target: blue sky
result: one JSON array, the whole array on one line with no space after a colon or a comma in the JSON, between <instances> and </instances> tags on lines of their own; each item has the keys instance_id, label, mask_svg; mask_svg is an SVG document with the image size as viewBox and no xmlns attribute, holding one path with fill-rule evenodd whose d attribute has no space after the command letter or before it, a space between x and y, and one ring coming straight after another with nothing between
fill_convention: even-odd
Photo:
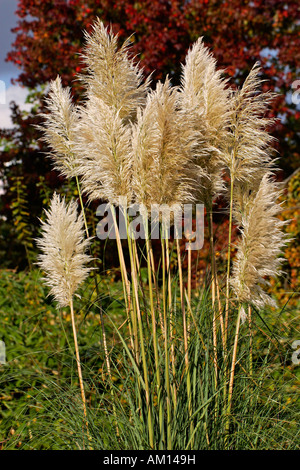
<instances>
[{"instance_id":1,"label":"blue sky","mask_svg":"<svg viewBox=\"0 0 300 470\"><path fill-rule=\"evenodd\" d=\"M7 54L11 49L11 45L14 41L15 35L10 31L17 24L17 16L14 14L17 7L17 0L0 0L0 81L1 79L0 86L0 90L6 89L4 93L0 93L0 127L11 127L9 103L14 100L23 109L29 109L30 105L24 105L24 102L27 95L27 90L19 86L11 86L11 78L18 78L19 70L14 64L5 62L5 58ZM5 87L2 86L4 81Z\"/></svg>"},{"instance_id":2,"label":"blue sky","mask_svg":"<svg viewBox=\"0 0 300 470\"><path fill-rule=\"evenodd\" d=\"M0 51L0 79L4 81L7 88L10 84L10 79L18 77L18 69L14 64L5 62L5 58L7 54L11 49L11 45L14 41L15 35L11 32L11 28L15 27L17 22L17 18L14 13L17 7L17 0L0 0L0 42L1 46Z\"/></svg>"}]
</instances>

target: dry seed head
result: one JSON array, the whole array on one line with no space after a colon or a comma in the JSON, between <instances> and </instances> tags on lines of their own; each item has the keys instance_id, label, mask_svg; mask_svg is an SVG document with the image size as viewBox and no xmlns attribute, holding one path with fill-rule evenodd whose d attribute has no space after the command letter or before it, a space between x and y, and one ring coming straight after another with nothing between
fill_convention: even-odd
<instances>
[{"instance_id":1,"label":"dry seed head","mask_svg":"<svg viewBox=\"0 0 300 470\"><path fill-rule=\"evenodd\" d=\"M223 137L226 130L228 106L228 92L226 88L227 81L222 78L222 71L216 69L216 62L209 50L203 43L202 38L199 38L188 52L186 58L186 62L182 69L181 88L182 93L181 98L182 106L188 109L194 110L197 114L207 132L209 132L211 140L218 140Z\"/></svg>"},{"instance_id":2,"label":"dry seed head","mask_svg":"<svg viewBox=\"0 0 300 470\"><path fill-rule=\"evenodd\" d=\"M92 34L85 33L86 43L85 51L83 58L86 64L87 75L81 75L81 79L86 85L88 98L95 97L102 100L106 105L113 108L119 115L121 119L128 120L135 119L137 107L144 105L150 82L149 78L144 82L142 69L129 56L129 52L131 44L131 38L126 39L122 46L118 50L118 36L114 34L106 28L99 18L93 25Z\"/></svg>"},{"instance_id":3,"label":"dry seed head","mask_svg":"<svg viewBox=\"0 0 300 470\"><path fill-rule=\"evenodd\" d=\"M222 78L222 71L216 70L216 61L203 42L200 37L188 52L182 72L180 102L181 108L186 112L194 115L192 129L197 131L196 136L195 155L199 171L199 183L197 200L210 204L212 199L223 191L223 181L222 177L224 164L222 157L224 143L226 139L229 115L228 99L229 93L226 87L227 81Z\"/></svg>"},{"instance_id":4,"label":"dry seed head","mask_svg":"<svg viewBox=\"0 0 300 470\"><path fill-rule=\"evenodd\" d=\"M155 91L149 93L144 111L139 110L137 123L133 128L133 187L135 195L135 201L139 204L144 204L149 212L153 204L181 207L184 203L192 199L192 187L194 182L191 176L195 173L190 155L191 149L190 132L182 114L177 111L178 95L177 90L173 89L168 79L163 83L158 83Z\"/></svg>"},{"instance_id":5,"label":"dry seed head","mask_svg":"<svg viewBox=\"0 0 300 470\"><path fill-rule=\"evenodd\" d=\"M270 145L274 138L268 134L268 128L274 121L273 119L266 117L270 102L274 99L274 94L268 92L264 93L259 92L262 82L259 76L260 69L257 63L255 64L245 81L241 89L233 93L230 101L231 105L230 132L228 135L225 157L225 163L229 171L231 176L234 180L245 181L256 178L259 171L262 175L273 167Z\"/></svg>"},{"instance_id":6,"label":"dry seed head","mask_svg":"<svg viewBox=\"0 0 300 470\"><path fill-rule=\"evenodd\" d=\"M124 124L119 114L114 109L110 107L100 98L95 97L86 103L86 107L81 111L80 118L75 129L77 134L76 152L77 158L76 162L77 174L81 176L81 180L84 192L88 194L90 200L103 199L117 205L120 197L126 197L131 201L131 162L132 158L131 139L131 128Z\"/></svg>"},{"instance_id":7,"label":"dry seed head","mask_svg":"<svg viewBox=\"0 0 300 470\"><path fill-rule=\"evenodd\" d=\"M74 175L75 164L74 147L74 141L76 140L75 127L78 120L78 116L76 108L73 104L71 98L70 88L63 88L60 76L50 83L50 88L49 95L46 101L49 113L41 115L45 120L44 125L39 127L44 133L44 140L50 147L52 151L50 155L54 162L54 166L63 176L70 177Z\"/></svg>"},{"instance_id":8,"label":"dry seed head","mask_svg":"<svg viewBox=\"0 0 300 470\"><path fill-rule=\"evenodd\" d=\"M264 168L262 169L258 169L256 173L255 178L251 178L247 181L241 180L235 180L233 188L233 208L232 212L233 218L235 224L241 227L244 219L246 219L253 205L253 202L260 187L261 181L264 176L267 172L270 176L272 173L267 171L269 170ZM228 201L230 197L228 189L227 195Z\"/></svg>"},{"instance_id":9,"label":"dry seed head","mask_svg":"<svg viewBox=\"0 0 300 470\"><path fill-rule=\"evenodd\" d=\"M46 221L42 223L42 237L37 240L37 244L43 254L39 255L38 265L46 273L45 282L51 288L50 292L61 307L68 305L78 287L87 278L91 268L84 266L91 261L91 257L86 254L86 250L90 243L90 239L85 239L84 223L82 214L78 215L77 210L77 202L71 201L67 206L64 199L61 200L59 195L54 194L51 203L49 211L45 211L46 215Z\"/></svg>"},{"instance_id":10,"label":"dry seed head","mask_svg":"<svg viewBox=\"0 0 300 470\"><path fill-rule=\"evenodd\" d=\"M258 190L255 196L251 201L246 213L242 218L242 236L238 245L238 249L236 257L233 263L233 267L231 281L231 285L239 301L252 304L260 309L267 305L277 305L274 301L264 290L262 286L268 285L267 277L274 277L280 274L280 265L283 260L280 256L281 251L287 242L287 240L282 228L286 223L279 220L277 216L281 210L281 206L276 202L281 193L278 189L278 185L272 179L270 174L266 173L263 177Z\"/></svg>"}]
</instances>

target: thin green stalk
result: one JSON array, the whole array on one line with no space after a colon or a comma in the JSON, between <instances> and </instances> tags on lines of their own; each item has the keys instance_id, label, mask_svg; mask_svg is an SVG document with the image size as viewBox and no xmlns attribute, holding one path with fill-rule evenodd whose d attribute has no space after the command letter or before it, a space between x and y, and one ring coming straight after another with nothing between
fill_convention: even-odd
<instances>
[{"instance_id":1,"label":"thin green stalk","mask_svg":"<svg viewBox=\"0 0 300 470\"><path fill-rule=\"evenodd\" d=\"M227 274L226 275L226 289L225 312L225 326L224 324L225 329L224 333L225 341L224 372L225 381L227 379L227 361L228 357L227 350L228 326L229 314L229 283L230 275L231 253L232 226L233 201L234 177L231 171L230 196L230 200L229 223L228 246ZM224 403L226 403L226 396L227 392L226 387L224 387Z\"/></svg>"},{"instance_id":2,"label":"thin green stalk","mask_svg":"<svg viewBox=\"0 0 300 470\"><path fill-rule=\"evenodd\" d=\"M129 251L131 264L132 286L133 284L134 300L135 300L134 305L136 312L138 323L140 341L141 355L143 367L144 378L147 409L148 423L149 442L151 448L154 448L154 435L150 397L149 381L147 363L145 351L145 343L143 329L141 313L140 309L138 291L138 285L134 254L133 251L132 242L129 232L128 235L128 239Z\"/></svg>"},{"instance_id":3,"label":"thin green stalk","mask_svg":"<svg viewBox=\"0 0 300 470\"><path fill-rule=\"evenodd\" d=\"M137 334L136 321L132 313L131 302L130 284L128 279L125 261L123 250L118 227L116 218L115 207L111 204L110 206L115 228L116 240L121 274L123 291L127 320L131 345L133 351L135 351L136 359L138 354ZM127 218L124 219L127 220Z\"/></svg>"},{"instance_id":4,"label":"thin green stalk","mask_svg":"<svg viewBox=\"0 0 300 470\"><path fill-rule=\"evenodd\" d=\"M140 261L138 255L138 250L137 245L135 237L132 241L133 245L133 248L135 259L137 271L139 282L139 287L141 291L143 302L144 309L146 316L147 325L150 331L150 325L148 311L146 297L142 279L141 272L141 268Z\"/></svg>"},{"instance_id":5,"label":"thin green stalk","mask_svg":"<svg viewBox=\"0 0 300 470\"><path fill-rule=\"evenodd\" d=\"M170 362L169 358L168 337L169 328L168 327L167 315L166 294L166 272L165 249L165 241L163 237L163 233L161 233L162 261L162 273L163 295L163 308L164 322L165 336L164 340L165 358L165 379L167 395L167 449L172 450L171 422L171 404L170 381Z\"/></svg>"},{"instance_id":6,"label":"thin green stalk","mask_svg":"<svg viewBox=\"0 0 300 470\"><path fill-rule=\"evenodd\" d=\"M149 246L150 258L151 268L153 275L153 279L156 295L156 302L159 315L160 325L163 336L163 338L165 334L164 329L163 320L160 302L160 298L159 291L156 274L155 267L153 251L151 241L151 239L149 239Z\"/></svg>"},{"instance_id":7,"label":"thin green stalk","mask_svg":"<svg viewBox=\"0 0 300 470\"><path fill-rule=\"evenodd\" d=\"M79 197L82 214L83 216L85 229L87 238L89 238L89 232L86 218L84 205L83 203L81 191L80 185L79 181L78 176L75 176L77 188L78 193Z\"/></svg>"},{"instance_id":8,"label":"thin green stalk","mask_svg":"<svg viewBox=\"0 0 300 470\"><path fill-rule=\"evenodd\" d=\"M237 320L236 325L236 329L234 343L231 368L230 374L228 394L227 408L226 419L226 448L228 444L228 436L230 425L230 418L232 402L233 387L234 383L234 378L236 362L237 351L240 326L241 317L242 305L239 305Z\"/></svg>"},{"instance_id":9,"label":"thin green stalk","mask_svg":"<svg viewBox=\"0 0 300 470\"><path fill-rule=\"evenodd\" d=\"M85 420L85 424L87 431L88 438L89 436L86 405L86 400L84 388L80 358L78 345L76 328L74 311L73 302L73 298L71 297L69 302L71 318L73 334L74 341L75 351L77 366L79 382L80 386L83 409Z\"/></svg>"},{"instance_id":10,"label":"thin green stalk","mask_svg":"<svg viewBox=\"0 0 300 470\"><path fill-rule=\"evenodd\" d=\"M198 327L197 322L193 313L191 309L191 305L189 303L187 293L185 289L185 296L189 313L193 321L194 326L197 332L199 338L202 344L204 351L207 351L207 348L204 341L203 337L200 332Z\"/></svg>"},{"instance_id":11,"label":"thin green stalk","mask_svg":"<svg viewBox=\"0 0 300 470\"><path fill-rule=\"evenodd\" d=\"M192 265L191 246L191 242L189 239L188 244L188 299L190 304L191 302L191 293L192 275Z\"/></svg>"},{"instance_id":12,"label":"thin green stalk","mask_svg":"<svg viewBox=\"0 0 300 470\"><path fill-rule=\"evenodd\" d=\"M153 343L154 349L155 364L157 385L157 396L159 411L159 416L160 438L159 447L161 448L162 444L164 440L164 427L163 410L163 406L161 394L161 385L159 365L158 339L156 325L156 321L154 305L153 292L152 278L151 259L149 238L148 227L148 220L144 220L144 226L147 227L146 234L146 243L147 261L149 292L150 305L152 324Z\"/></svg>"},{"instance_id":13,"label":"thin green stalk","mask_svg":"<svg viewBox=\"0 0 300 470\"><path fill-rule=\"evenodd\" d=\"M218 280L216 266L215 268L215 275L216 287L218 304L219 316L220 325L221 329L222 340L224 356L225 355L226 357L227 351L225 339L225 329L223 315L222 310L222 306L220 296L220 289Z\"/></svg>"},{"instance_id":14,"label":"thin green stalk","mask_svg":"<svg viewBox=\"0 0 300 470\"><path fill-rule=\"evenodd\" d=\"M208 209L209 238L210 240L211 264L211 270L212 300L213 322L212 326L213 336L213 353L214 371L215 391L218 387L218 347L217 335L216 312L216 293L217 289L216 270L215 252L214 248L213 229L212 203ZM217 420L218 414L218 402L216 399L215 403L215 407L214 411L215 415L215 420ZM220 318L222 318L222 314L223 313L219 312ZM223 343L223 348L225 343L225 337Z\"/></svg>"},{"instance_id":15,"label":"thin green stalk","mask_svg":"<svg viewBox=\"0 0 300 470\"><path fill-rule=\"evenodd\" d=\"M248 314L249 334L249 373L250 381L254 380L253 379L253 346L252 327L252 314L251 307L252 306L248 305Z\"/></svg>"},{"instance_id":16,"label":"thin green stalk","mask_svg":"<svg viewBox=\"0 0 300 470\"><path fill-rule=\"evenodd\" d=\"M172 287L171 280L170 259L168 238L168 233L167 228L165 232L166 240L165 238L166 260L166 265L168 280L168 306L169 312L170 334L170 348L172 368L173 378L172 385L173 396L174 412L176 411L177 403L177 393L175 377L176 377L175 351L174 342L174 323L173 325L174 319L173 313L172 298Z\"/></svg>"},{"instance_id":17,"label":"thin green stalk","mask_svg":"<svg viewBox=\"0 0 300 470\"><path fill-rule=\"evenodd\" d=\"M216 275L215 270L214 247L213 236L212 213L212 207L210 207L208 213L209 237L210 241L211 261L211 273L212 281L211 279L212 291L212 299L213 321L213 341L214 359L215 381L215 387L217 390L218 374L218 368L217 345L217 338L216 315L216 308L215 304L216 294Z\"/></svg>"},{"instance_id":18,"label":"thin green stalk","mask_svg":"<svg viewBox=\"0 0 300 470\"><path fill-rule=\"evenodd\" d=\"M176 242L177 251L178 267L179 279L180 293L181 305L182 315L186 316L185 315L185 311L184 292L183 282L182 265L181 255L179 239L177 237Z\"/></svg>"},{"instance_id":19,"label":"thin green stalk","mask_svg":"<svg viewBox=\"0 0 300 470\"><path fill-rule=\"evenodd\" d=\"M191 443L191 449L193 448L194 444L194 425L192 419L193 412L192 407L192 398L191 383L190 370L188 350L188 337L186 321L186 315L184 315L183 318L183 324L185 355L186 374L187 382L187 390L188 406L190 421L190 430L192 438ZM189 299L188 300L188 295L185 291L188 310L190 311L190 316L192 317L191 305Z\"/></svg>"}]
</instances>

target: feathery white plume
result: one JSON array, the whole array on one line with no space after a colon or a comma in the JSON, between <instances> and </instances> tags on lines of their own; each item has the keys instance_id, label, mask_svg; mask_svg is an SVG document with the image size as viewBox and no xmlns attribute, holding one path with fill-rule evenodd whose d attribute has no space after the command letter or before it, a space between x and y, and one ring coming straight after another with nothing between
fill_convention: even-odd
<instances>
[{"instance_id":1,"label":"feathery white plume","mask_svg":"<svg viewBox=\"0 0 300 470\"><path fill-rule=\"evenodd\" d=\"M195 135L197 140L195 154L199 171L199 177L198 200L211 204L212 199L219 195L223 190L223 181L222 176L224 163L222 157L223 150L227 135L229 112L229 93L226 87L227 81L222 78L222 71L216 70L216 61L203 42L200 37L188 52L182 71L180 101L181 109L189 115L193 115L193 122L189 125L197 131Z\"/></svg>"},{"instance_id":2,"label":"feathery white plume","mask_svg":"<svg viewBox=\"0 0 300 470\"><path fill-rule=\"evenodd\" d=\"M115 204L122 198L126 197L130 202L132 198L131 180L132 172L131 124L136 118L137 109L144 106L149 85L149 80L143 81L143 73L129 56L130 38L118 49L118 37L104 27L103 23L98 19L93 26L91 34L86 33L86 45L84 59L87 65L87 73L80 77L86 87L86 104L81 110L75 131L77 137L76 146L76 174L80 176L84 191L88 194L90 200L103 199Z\"/></svg>"},{"instance_id":3,"label":"feathery white plume","mask_svg":"<svg viewBox=\"0 0 300 470\"><path fill-rule=\"evenodd\" d=\"M271 176L272 173L266 167L256 171L256 178L251 178L247 181L241 180L235 180L233 187L233 203L232 212L234 223L240 227L242 226L243 222L247 217L253 205L253 202L255 198L263 177L267 173ZM228 192L228 198L229 196L229 190Z\"/></svg>"},{"instance_id":4,"label":"feathery white plume","mask_svg":"<svg viewBox=\"0 0 300 470\"><path fill-rule=\"evenodd\" d=\"M76 162L77 174L81 176L81 182L84 190L88 195L90 200L103 199L113 203L118 204L119 198L124 196L131 200L131 162L132 158L131 139L131 128L123 123L118 113L106 104L100 98L94 97L87 104L80 114L80 119L76 128L77 137L76 150L76 155L78 155Z\"/></svg>"},{"instance_id":5,"label":"feathery white plume","mask_svg":"<svg viewBox=\"0 0 300 470\"><path fill-rule=\"evenodd\" d=\"M84 223L82 214L78 215L76 201L71 201L67 206L64 199L61 200L59 195L54 194L51 203L49 211L45 210L46 216L46 221L42 222L42 237L37 240L37 244L42 252L39 256L38 264L46 274L45 282L51 288L50 292L54 297L61 307L68 305L79 285L84 281L91 269L85 266L92 258L86 254L86 250L90 243L90 239L85 239Z\"/></svg>"},{"instance_id":6,"label":"feathery white plume","mask_svg":"<svg viewBox=\"0 0 300 470\"><path fill-rule=\"evenodd\" d=\"M239 301L252 304L260 309L267 305L276 305L275 301L265 292L262 286L268 285L267 277L274 277L280 273L280 265L283 260L280 256L281 251L287 242L286 236L282 230L283 225L287 223L280 221L277 215L281 211L281 207L277 200L281 193L278 189L278 185L272 179L270 173L266 173L262 179L255 197L251 201L250 205L247 210L246 214L242 216L242 236L238 245L238 249L236 257L233 263L232 276L230 282L233 289Z\"/></svg>"},{"instance_id":7,"label":"feathery white plume","mask_svg":"<svg viewBox=\"0 0 300 470\"><path fill-rule=\"evenodd\" d=\"M49 95L46 101L49 113L41 115L45 118L44 126L38 126L44 133L44 141L51 147L52 151L50 155L54 162L54 166L63 176L70 177L74 176L75 163L74 148L74 142L76 139L75 129L78 118L77 110L72 102L70 88L63 88L60 76L50 83L50 88Z\"/></svg>"},{"instance_id":8,"label":"feathery white plume","mask_svg":"<svg viewBox=\"0 0 300 470\"><path fill-rule=\"evenodd\" d=\"M149 79L144 81L142 70L129 56L129 52L131 44L131 38L126 39L122 46L118 50L118 36L114 34L106 28L98 17L92 28L92 34L85 32L86 45L83 57L87 67L87 74L80 77L87 87L87 97L98 97L108 106L114 109L118 114L121 119L128 120L135 119L137 108L144 105L150 81Z\"/></svg>"}]
</instances>

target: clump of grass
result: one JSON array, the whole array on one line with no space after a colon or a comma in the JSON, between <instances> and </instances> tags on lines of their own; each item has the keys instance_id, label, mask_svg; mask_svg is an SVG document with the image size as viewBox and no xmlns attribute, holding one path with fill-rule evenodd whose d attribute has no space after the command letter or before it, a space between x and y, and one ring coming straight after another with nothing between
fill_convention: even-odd
<instances>
[{"instance_id":1,"label":"clump of grass","mask_svg":"<svg viewBox=\"0 0 300 470\"><path fill-rule=\"evenodd\" d=\"M280 207L277 203L278 188L269 175L272 168L270 144L272 139L266 128L272 121L265 118L271 96L260 92L259 68L254 66L241 89L233 92L217 67L215 61L200 39L190 50L182 74L182 83L179 89L173 88L168 78L149 92L149 80L143 81L142 72L130 56L128 39L119 49L117 38L98 20L94 25L92 35L87 35L84 59L87 65L86 74L80 77L86 88L86 100L74 110L69 91L62 89L59 78L52 85L48 107L51 114L46 118L45 133L54 155L55 164L67 177L76 176L82 210L81 187L91 200L102 198L108 202L112 211L122 278L128 338L122 331L122 325L113 325L124 350L121 363L110 363L112 351L105 351L108 374L107 385L111 393L112 407L103 407L107 420L111 409L116 433L115 446L160 449L238 448L251 445L251 436L257 433L255 448L260 448L266 433L263 421L273 420L273 407L267 412L270 401L258 398L259 378L254 374L251 305L260 309L270 302L261 285L266 283L265 277L277 275L281 261L279 255L285 241L281 231L282 223L276 219ZM200 202L205 203L209 219L211 254L211 284L200 293L200 302L195 302L192 293L191 239L189 240L187 280L185 284L180 249L176 245L178 270L173 267L174 250L167 238L168 227L160 216L156 221L160 229L161 256L159 268L155 266L149 223L151 207L156 204L164 204L176 211L186 203ZM60 212L46 230L48 239L59 231L59 237L40 245L44 252L41 267L46 270L53 295L70 304L73 319L72 298L74 291L64 276L71 275L73 251L80 250L80 263L88 261L81 249L87 245L80 228L80 239L72 244L70 258L65 259L70 227L65 222L69 215ZM212 209L215 200L221 193L229 194L229 229L226 285L221 284L215 259ZM141 217L146 235L145 248L140 257L136 239L129 230L132 220L125 201L123 211L127 232L129 260L125 260L116 217L116 206L124 200L141 204ZM238 254L231 273L231 231L234 218L239 222L242 233ZM48 264L55 266L63 253L59 282L53 286L53 271ZM81 392L83 385L78 347L76 353ZM143 281L140 270L144 261L147 267L147 281ZM92 418L87 411L82 391L85 419L90 422ZM247 334L241 322L247 316L248 320ZM113 379L122 387L121 395ZM249 333L249 343L244 337Z\"/></svg>"},{"instance_id":2,"label":"clump of grass","mask_svg":"<svg viewBox=\"0 0 300 470\"><path fill-rule=\"evenodd\" d=\"M85 431L83 424L85 418L81 404L81 397L75 383L71 385L69 376L58 379L47 372L26 369L12 371L10 367L2 370L0 382L2 386L12 382L15 392L26 389L27 401L17 410L15 418L18 423L14 433L3 443L4 449L41 449L73 450L91 447L96 450L121 450L168 449L168 444L160 422L153 341L149 337L145 350L151 381L151 410L154 433L154 442L151 446L148 430L148 411L144 389L142 364L137 364L127 344L127 337L120 332L121 339L111 353L113 383L98 372L99 356L95 350L92 365L82 364L87 400L87 414L89 425L89 437ZM275 449L279 450L299 449L299 410L293 402L288 403L288 397L281 382L281 377L284 370L280 362L274 363L274 352L284 352L284 348L261 336L261 350L257 350L254 359L254 373L250 377L248 368L249 352L249 340L246 330L240 336L241 351L236 369L229 434L226 430L226 416L221 412L225 404L223 391L227 384L222 379L215 388L213 355L212 320L212 311L209 292L205 290L201 299L193 305L196 327L190 334L189 348L191 399L189 403L184 347L176 353L177 366L175 375L171 374L171 384L175 383L178 390L176 406L171 406L171 437L173 450L222 450L226 441L228 449L243 450ZM182 330L181 315L178 311L176 340L182 342ZM160 398L166 411L167 392L162 386ZM164 382L165 369L160 366L160 382ZM219 359L220 377L224 365ZM164 416L164 429L167 429L166 412ZM263 323L257 319L256 326L261 327ZM159 358L164 363L164 350ZM110 387L114 387L114 395L110 395ZM115 428L116 419L118 423L118 435ZM107 312L108 323L111 315Z\"/></svg>"}]
</instances>

